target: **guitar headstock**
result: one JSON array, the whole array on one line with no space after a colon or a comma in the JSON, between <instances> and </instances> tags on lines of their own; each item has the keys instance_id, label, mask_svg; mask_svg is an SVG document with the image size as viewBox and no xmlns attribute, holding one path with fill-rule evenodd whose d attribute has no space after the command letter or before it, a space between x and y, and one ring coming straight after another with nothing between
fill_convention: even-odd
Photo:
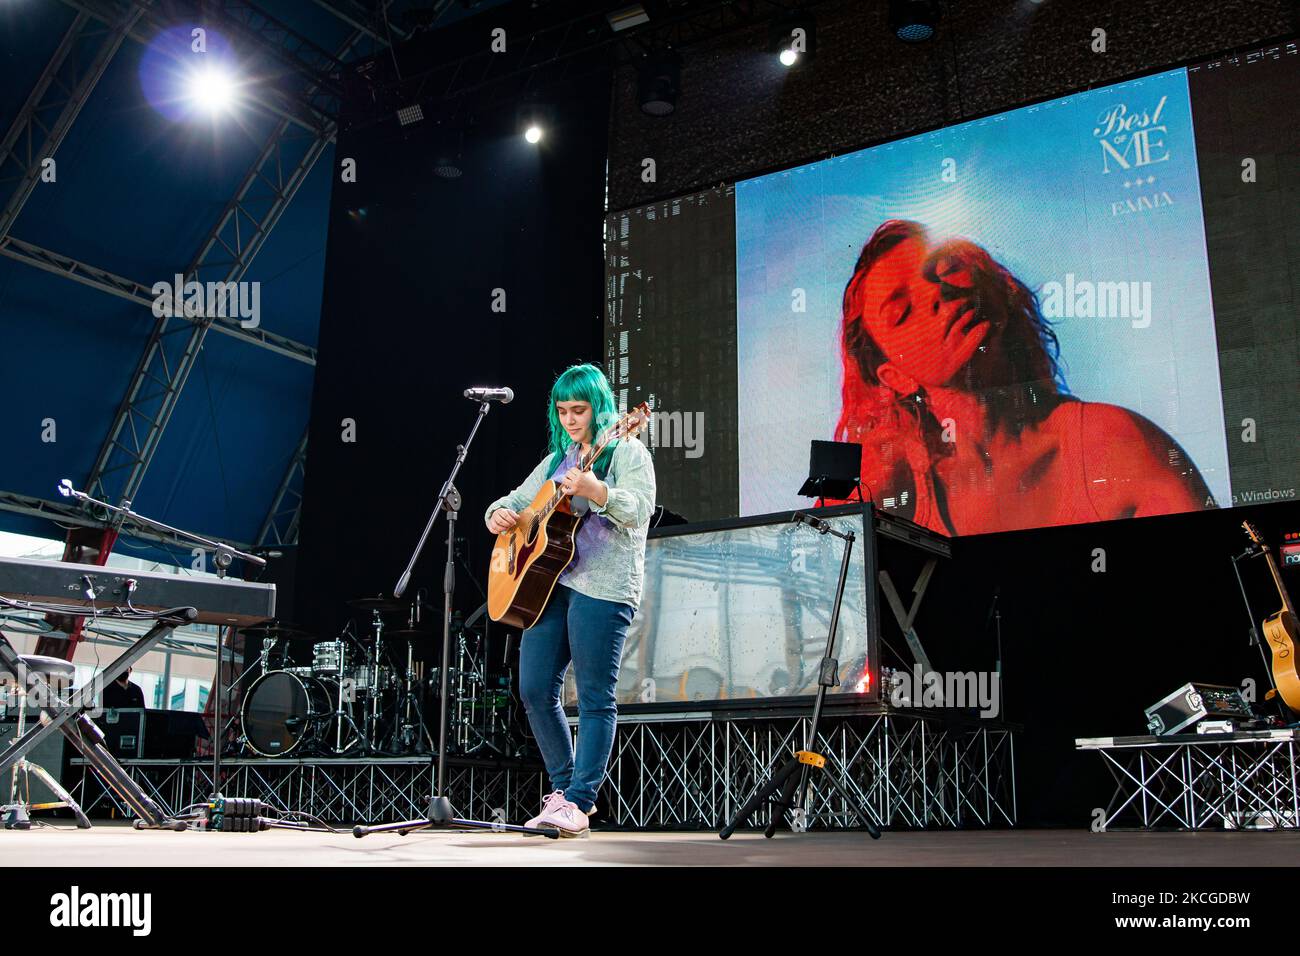
<instances>
[{"instance_id":1,"label":"guitar headstock","mask_svg":"<svg viewBox=\"0 0 1300 956\"><path fill-rule=\"evenodd\" d=\"M619 426L621 433L621 437L633 437L643 429L649 422L651 413L647 402L641 402L625 414L620 421Z\"/></svg>"},{"instance_id":2,"label":"guitar headstock","mask_svg":"<svg viewBox=\"0 0 1300 956\"><path fill-rule=\"evenodd\" d=\"M647 403L643 402L622 415L617 421L602 432L596 446L602 449L614 441L634 436L648 424L651 413Z\"/></svg>"},{"instance_id":3,"label":"guitar headstock","mask_svg":"<svg viewBox=\"0 0 1300 956\"><path fill-rule=\"evenodd\" d=\"M581 467L588 469L609 444L617 440L634 436L644 428L650 419L651 413L647 402L642 402L620 417L618 421L605 430L586 457Z\"/></svg>"},{"instance_id":4,"label":"guitar headstock","mask_svg":"<svg viewBox=\"0 0 1300 956\"><path fill-rule=\"evenodd\" d=\"M1243 528L1252 542L1260 547L1266 545L1261 537L1248 520L1243 520L1242 525Z\"/></svg>"}]
</instances>

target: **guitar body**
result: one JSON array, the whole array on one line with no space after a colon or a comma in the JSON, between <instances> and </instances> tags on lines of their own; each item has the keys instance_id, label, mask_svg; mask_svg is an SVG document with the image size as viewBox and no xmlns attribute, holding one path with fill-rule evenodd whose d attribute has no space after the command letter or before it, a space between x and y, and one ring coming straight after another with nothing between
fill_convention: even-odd
<instances>
[{"instance_id":1,"label":"guitar body","mask_svg":"<svg viewBox=\"0 0 1300 956\"><path fill-rule=\"evenodd\" d=\"M499 535L493 550L488 579L488 611L492 620L525 629L532 626L542 614L561 575L576 556L576 534L581 519L573 514L567 497L546 514L544 506L558 494L555 482L546 481L529 506L519 513L519 519L514 528Z\"/></svg>"},{"instance_id":2,"label":"guitar body","mask_svg":"<svg viewBox=\"0 0 1300 956\"><path fill-rule=\"evenodd\" d=\"M1300 714L1300 667L1297 658L1297 648L1300 643L1300 628L1295 615L1289 610L1284 608L1263 620L1263 631L1272 655L1272 669L1279 695L1292 711Z\"/></svg>"},{"instance_id":3,"label":"guitar body","mask_svg":"<svg viewBox=\"0 0 1300 956\"><path fill-rule=\"evenodd\" d=\"M1265 555L1267 564L1282 603L1282 608L1263 620L1263 630L1272 656L1271 669L1277 693L1291 711L1300 714L1300 670L1297 666L1297 647L1300 642L1300 628L1278 566L1269 547L1262 537L1248 521L1243 521L1242 526L1252 542Z\"/></svg>"}]
</instances>

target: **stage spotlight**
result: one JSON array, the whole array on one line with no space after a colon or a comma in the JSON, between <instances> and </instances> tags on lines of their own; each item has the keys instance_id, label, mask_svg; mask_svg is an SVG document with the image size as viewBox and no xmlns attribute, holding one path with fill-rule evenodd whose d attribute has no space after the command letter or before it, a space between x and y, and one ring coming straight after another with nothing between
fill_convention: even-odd
<instances>
[{"instance_id":1,"label":"stage spotlight","mask_svg":"<svg viewBox=\"0 0 1300 956\"><path fill-rule=\"evenodd\" d=\"M421 105L417 103L397 110L397 116L400 126L406 126L423 120L424 116Z\"/></svg>"},{"instance_id":2,"label":"stage spotlight","mask_svg":"<svg viewBox=\"0 0 1300 956\"><path fill-rule=\"evenodd\" d=\"M891 31L901 40L908 42L921 42L929 39L934 35L938 21L936 5L932 0L889 0L889 22Z\"/></svg>"},{"instance_id":3,"label":"stage spotlight","mask_svg":"<svg viewBox=\"0 0 1300 956\"><path fill-rule=\"evenodd\" d=\"M815 51L815 22L809 13L779 19L771 28L770 41L770 48L776 52L780 63L786 67L790 67L813 56Z\"/></svg>"},{"instance_id":4,"label":"stage spotlight","mask_svg":"<svg viewBox=\"0 0 1300 956\"><path fill-rule=\"evenodd\" d=\"M554 107L549 104L527 103L517 108L517 117L518 127L528 143L536 145L543 139L546 131L552 127L555 113Z\"/></svg>"},{"instance_id":5,"label":"stage spotlight","mask_svg":"<svg viewBox=\"0 0 1300 956\"><path fill-rule=\"evenodd\" d=\"M638 99L641 110L648 115L665 116L674 112L680 84L681 58L671 51L666 51L659 55L645 58L638 66Z\"/></svg>"},{"instance_id":6,"label":"stage spotlight","mask_svg":"<svg viewBox=\"0 0 1300 956\"><path fill-rule=\"evenodd\" d=\"M223 113L233 107L237 99L237 86L231 73L221 65L208 65L194 71L189 80L189 94L192 101L211 114Z\"/></svg>"}]
</instances>

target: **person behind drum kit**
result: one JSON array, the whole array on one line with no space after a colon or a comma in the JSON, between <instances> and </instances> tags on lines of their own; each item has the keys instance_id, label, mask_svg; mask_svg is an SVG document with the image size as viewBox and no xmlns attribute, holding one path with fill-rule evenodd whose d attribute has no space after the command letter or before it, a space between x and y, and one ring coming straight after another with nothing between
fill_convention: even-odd
<instances>
[{"instance_id":1,"label":"person behind drum kit","mask_svg":"<svg viewBox=\"0 0 1300 956\"><path fill-rule=\"evenodd\" d=\"M540 619L522 635L519 692L553 787L539 815L527 821L526 826L557 828L562 836L585 836L612 747L617 715L615 692L626 633L641 599L647 526L655 506L655 476L651 455L640 440L622 439L605 450L589 472L575 467L602 429L618 419L614 398L604 373L593 364L571 366L555 380L548 405L549 452L517 489L489 505L484 516L489 531L497 535L515 526L519 510L529 504L547 479L556 480L572 498L574 512L586 515L576 537L577 556L560 578ZM561 701L565 674L571 661L575 671L579 717L576 756Z\"/></svg>"},{"instance_id":2,"label":"person behind drum kit","mask_svg":"<svg viewBox=\"0 0 1300 956\"><path fill-rule=\"evenodd\" d=\"M104 686L101 702L102 709L118 709L145 708L144 692L140 685L130 681L131 668L129 667L113 681Z\"/></svg>"}]
</instances>

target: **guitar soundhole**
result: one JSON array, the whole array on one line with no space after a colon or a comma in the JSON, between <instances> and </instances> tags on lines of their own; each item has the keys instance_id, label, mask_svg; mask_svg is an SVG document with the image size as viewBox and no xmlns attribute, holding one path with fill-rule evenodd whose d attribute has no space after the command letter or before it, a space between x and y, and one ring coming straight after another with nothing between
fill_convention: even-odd
<instances>
[{"instance_id":1,"label":"guitar soundhole","mask_svg":"<svg viewBox=\"0 0 1300 956\"><path fill-rule=\"evenodd\" d=\"M528 532L526 536L525 543L529 545L532 545L536 539L539 526L538 518L534 518L529 524L528 528Z\"/></svg>"}]
</instances>

